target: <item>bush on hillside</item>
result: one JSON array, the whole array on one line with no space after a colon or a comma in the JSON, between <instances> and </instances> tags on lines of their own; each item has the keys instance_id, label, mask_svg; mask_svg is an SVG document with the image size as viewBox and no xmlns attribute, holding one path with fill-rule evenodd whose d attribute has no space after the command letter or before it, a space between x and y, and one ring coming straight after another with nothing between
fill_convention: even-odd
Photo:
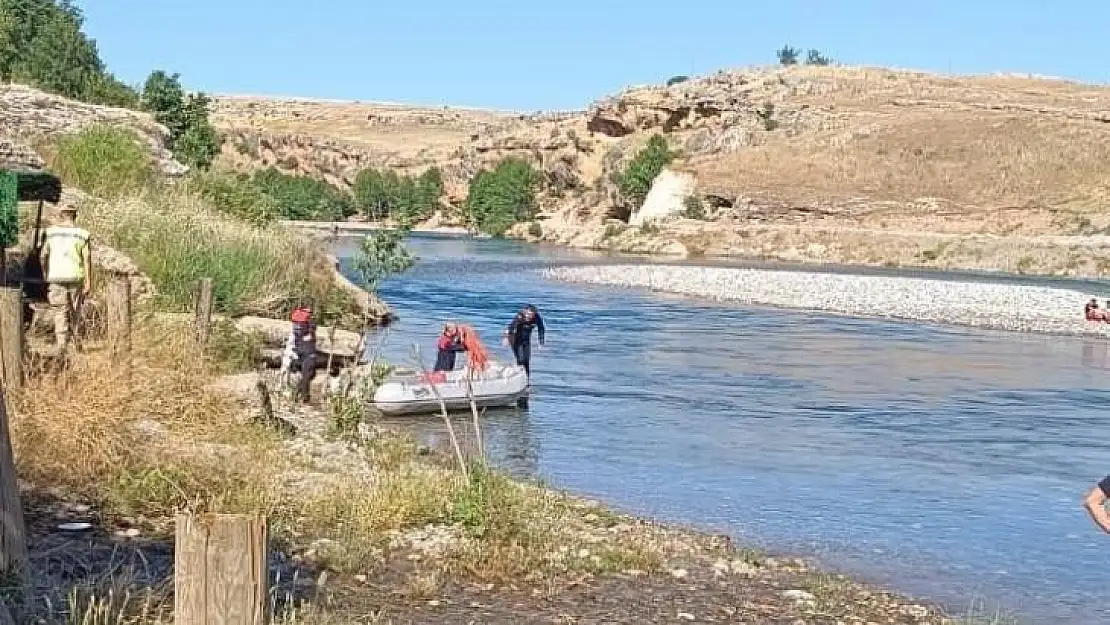
<instances>
[{"instance_id":1,"label":"bush on hillside","mask_svg":"<svg viewBox=\"0 0 1110 625\"><path fill-rule=\"evenodd\" d=\"M677 75L672 77L666 81L666 86L668 87L688 81L689 77L685 75Z\"/></svg>"},{"instance_id":2,"label":"bush on hillside","mask_svg":"<svg viewBox=\"0 0 1110 625\"><path fill-rule=\"evenodd\" d=\"M364 288L375 292L382 281L391 275L403 272L412 267L414 261L405 244L407 229L377 230L366 235L363 239L354 259L354 266L361 276Z\"/></svg>"},{"instance_id":3,"label":"bush on hillside","mask_svg":"<svg viewBox=\"0 0 1110 625\"><path fill-rule=\"evenodd\" d=\"M531 220L536 213L535 194L542 181L542 175L528 163L519 159L510 157L500 161L493 171L485 170L478 173L471 183L466 201L466 211L469 222L480 231L496 236L501 236L513 225L521 221Z\"/></svg>"},{"instance_id":4,"label":"bush on hillside","mask_svg":"<svg viewBox=\"0 0 1110 625\"><path fill-rule=\"evenodd\" d=\"M354 204L350 195L343 190L324 181L305 176L289 175L272 167L254 172L251 182L262 192L272 198L277 207L278 213L282 218L294 220L335 221L344 219L354 213Z\"/></svg>"},{"instance_id":5,"label":"bush on hillside","mask_svg":"<svg viewBox=\"0 0 1110 625\"><path fill-rule=\"evenodd\" d=\"M353 192L357 210L373 220L390 217L405 225L410 225L428 218L434 213L444 189L441 173L438 168L432 167L416 178L406 175L400 175L394 171L369 168L359 172L355 180Z\"/></svg>"},{"instance_id":6,"label":"bush on hillside","mask_svg":"<svg viewBox=\"0 0 1110 625\"><path fill-rule=\"evenodd\" d=\"M50 168L69 186L73 186L93 195L105 198L116 198L146 186L156 177L149 152L137 136L128 130L104 125L94 125L77 134L60 137L56 142L49 157Z\"/></svg>"},{"instance_id":7,"label":"bush on hillside","mask_svg":"<svg viewBox=\"0 0 1110 625\"><path fill-rule=\"evenodd\" d=\"M186 93L180 82L179 74L168 74L160 69L151 73L144 84L141 99L142 108L152 113L157 121L167 127L170 132L170 147L177 159L193 168L207 169L219 154L221 139L209 120L208 108L211 100L203 93Z\"/></svg>"},{"instance_id":8,"label":"bush on hillside","mask_svg":"<svg viewBox=\"0 0 1110 625\"><path fill-rule=\"evenodd\" d=\"M805 62L806 65L826 66L831 64L831 60L827 57L823 55L816 49L809 49Z\"/></svg>"},{"instance_id":9,"label":"bush on hillside","mask_svg":"<svg viewBox=\"0 0 1110 625\"><path fill-rule=\"evenodd\" d=\"M617 175L617 184L622 198L626 204L633 208L641 206L657 176L675 157L676 153L671 151L664 137L658 134L651 137L645 147L636 154L624 170Z\"/></svg>"},{"instance_id":10,"label":"bush on hillside","mask_svg":"<svg viewBox=\"0 0 1110 625\"><path fill-rule=\"evenodd\" d=\"M261 226L270 223L281 215L281 211L276 201L251 180L248 174L219 171L193 173L189 179L189 187L209 202L220 212L242 219L250 223Z\"/></svg>"},{"instance_id":11,"label":"bush on hillside","mask_svg":"<svg viewBox=\"0 0 1110 625\"><path fill-rule=\"evenodd\" d=\"M0 0L0 80L25 83L57 94L91 103L131 107L137 104L138 96L135 90L117 79L107 71L94 41L82 32L83 17L79 9L69 0Z\"/></svg>"}]
</instances>

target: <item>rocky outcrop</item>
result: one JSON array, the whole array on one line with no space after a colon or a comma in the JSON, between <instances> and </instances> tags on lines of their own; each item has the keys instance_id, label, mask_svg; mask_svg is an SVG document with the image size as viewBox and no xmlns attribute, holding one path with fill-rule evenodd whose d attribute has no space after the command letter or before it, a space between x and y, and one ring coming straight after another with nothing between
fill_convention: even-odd
<instances>
[{"instance_id":1,"label":"rocky outcrop","mask_svg":"<svg viewBox=\"0 0 1110 625\"><path fill-rule=\"evenodd\" d=\"M24 144L0 137L0 169L15 170L39 170L45 166L43 159L31 148Z\"/></svg>"},{"instance_id":2,"label":"rocky outcrop","mask_svg":"<svg viewBox=\"0 0 1110 625\"><path fill-rule=\"evenodd\" d=\"M126 129L134 132L150 150L155 165L165 175L178 176L187 172L187 167L175 161L168 148L169 131L148 114L121 108L86 104L20 85L0 84L0 140L7 141L18 139L29 141L61 135L77 133L93 125L102 124Z\"/></svg>"}]
</instances>

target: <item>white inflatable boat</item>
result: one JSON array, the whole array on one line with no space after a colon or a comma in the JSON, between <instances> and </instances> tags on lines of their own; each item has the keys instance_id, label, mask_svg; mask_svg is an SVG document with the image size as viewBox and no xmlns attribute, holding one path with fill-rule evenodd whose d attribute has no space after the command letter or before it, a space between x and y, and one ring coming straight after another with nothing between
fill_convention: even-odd
<instances>
[{"instance_id":1,"label":"white inflatable boat","mask_svg":"<svg viewBox=\"0 0 1110 625\"><path fill-rule=\"evenodd\" d=\"M376 391L373 400L374 406L384 414L392 415L440 412L440 403L436 396L437 391L449 411L469 409L470 403L466 377L472 374L467 366L450 372L432 373L425 374L412 371L399 371L386 378ZM490 362L484 372L474 372L471 383L475 404L479 407L513 407L529 393L529 379L523 367Z\"/></svg>"}]
</instances>

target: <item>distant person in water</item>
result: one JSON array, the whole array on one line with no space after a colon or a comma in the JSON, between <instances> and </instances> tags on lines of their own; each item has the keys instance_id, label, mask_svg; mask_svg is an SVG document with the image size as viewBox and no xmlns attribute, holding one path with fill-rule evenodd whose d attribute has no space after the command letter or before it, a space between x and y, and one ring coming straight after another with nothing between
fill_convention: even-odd
<instances>
[{"instance_id":1,"label":"distant person in water","mask_svg":"<svg viewBox=\"0 0 1110 625\"><path fill-rule=\"evenodd\" d=\"M437 342L437 358L433 371L438 372L446 372L454 370L455 366L457 353L463 351L467 350L461 339L461 336L456 325L452 323L447 323L444 327L440 336Z\"/></svg>"},{"instance_id":2,"label":"distant person in water","mask_svg":"<svg viewBox=\"0 0 1110 625\"><path fill-rule=\"evenodd\" d=\"M537 331L538 338L541 349L545 344L545 327L542 317L534 305L528 304L514 317L504 334L503 343L512 347L517 364L523 367L530 378L531 338L533 328Z\"/></svg>"},{"instance_id":3,"label":"distant person in water","mask_svg":"<svg viewBox=\"0 0 1110 625\"><path fill-rule=\"evenodd\" d=\"M1085 318L1089 321L1107 321L1108 319L1106 310L1099 308L1099 304L1095 298L1092 298L1085 306L1084 310Z\"/></svg>"},{"instance_id":4,"label":"distant person in water","mask_svg":"<svg viewBox=\"0 0 1110 625\"><path fill-rule=\"evenodd\" d=\"M1084 505L1088 513L1097 526L1105 533L1110 533L1110 516L1106 509L1107 500L1110 495L1110 476L1106 476L1091 489L1086 498Z\"/></svg>"}]
</instances>

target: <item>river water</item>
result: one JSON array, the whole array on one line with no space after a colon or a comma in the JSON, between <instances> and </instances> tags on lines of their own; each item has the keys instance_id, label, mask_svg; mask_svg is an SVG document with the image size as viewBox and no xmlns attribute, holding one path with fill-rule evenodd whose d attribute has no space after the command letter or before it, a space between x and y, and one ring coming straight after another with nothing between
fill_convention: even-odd
<instances>
[{"instance_id":1,"label":"river water","mask_svg":"<svg viewBox=\"0 0 1110 625\"><path fill-rule=\"evenodd\" d=\"M958 613L979 601L1038 623L1110 623L1104 595L1110 568L1110 539L1095 531L1079 505L1087 489L1110 470L1110 385L1107 341L1030 335L859 319L713 303L647 292L560 283L542 279L540 269L555 264L606 262L604 257L507 241L417 236L409 244L420 260L411 271L382 285L381 293L401 318L382 338L384 355L394 362L411 362L412 344L419 344L426 362L434 360L434 341L444 319L456 318L476 327L499 359L511 356L496 340L515 311L527 301L538 305L548 326L548 349L533 353L534 393L528 410L488 412L485 428L491 453L503 467L537 476L558 487L598 497L623 510L722 532L772 551L805 554L821 564L909 594L941 601ZM440 435L435 419L416 419L417 432L429 437ZM353 244L339 244L340 255L350 254Z\"/></svg>"}]
</instances>

